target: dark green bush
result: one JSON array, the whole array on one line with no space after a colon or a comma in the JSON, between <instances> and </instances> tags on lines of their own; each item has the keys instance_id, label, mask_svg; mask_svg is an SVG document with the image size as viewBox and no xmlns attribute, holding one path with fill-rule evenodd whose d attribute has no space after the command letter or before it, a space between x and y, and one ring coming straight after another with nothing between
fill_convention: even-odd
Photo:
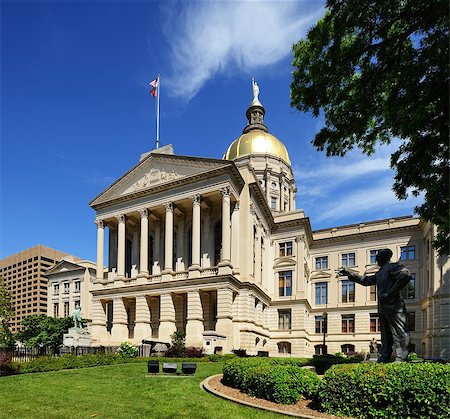
<instances>
[{"instance_id":1,"label":"dark green bush","mask_svg":"<svg viewBox=\"0 0 450 419\"><path fill-rule=\"evenodd\" d=\"M246 393L253 396L284 404L291 404L296 402L302 395L311 398L316 395L319 383L319 379L315 373L301 368L300 364L304 364L306 360L258 358L238 358L225 363L223 370L223 381L226 385L237 388Z\"/></svg>"},{"instance_id":2,"label":"dark green bush","mask_svg":"<svg viewBox=\"0 0 450 419\"><path fill-rule=\"evenodd\" d=\"M362 362L363 358L359 356L353 356L347 357L328 354L323 355L314 355L310 363L312 365L316 368L316 372L321 375L325 373L332 365L340 364L357 363Z\"/></svg>"},{"instance_id":3,"label":"dark green bush","mask_svg":"<svg viewBox=\"0 0 450 419\"><path fill-rule=\"evenodd\" d=\"M5 376L17 374L17 368L10 362L0 362L0 377Z\"/></svg>"},{"instance_id":4,"label":"dark green bush","mask_svg":"<svg viewBox=\"0 0 450 419\"><path fill-rule=\"evenodd\" d=\"M370 363L357 365L335 365L326 372L319 388L319 397L322 407L330 414L369 418L450 418L450 365L434 363L407 363L375 364Z\"/></svg>"}]
</instances>

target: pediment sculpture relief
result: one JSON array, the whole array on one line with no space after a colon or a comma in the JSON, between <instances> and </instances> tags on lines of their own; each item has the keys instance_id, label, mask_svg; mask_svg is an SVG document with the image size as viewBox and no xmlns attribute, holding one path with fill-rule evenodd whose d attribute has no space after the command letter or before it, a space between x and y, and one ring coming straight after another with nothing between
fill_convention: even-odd
<instances>
[{"instance_id":1,"label":"pediment sculpture relief","mask_svg":"<svg viewBox=\"0 0 450 419\"><path fill-rule=\"evenodd\" d=\"M135 190L146 188L156 183L162 182L166 182L171 181L180 177L180 175L173 171L171 172L167 172L161 169L153 168L132 186L132 190L137 191Z\"/></svg>"}]
</instances>

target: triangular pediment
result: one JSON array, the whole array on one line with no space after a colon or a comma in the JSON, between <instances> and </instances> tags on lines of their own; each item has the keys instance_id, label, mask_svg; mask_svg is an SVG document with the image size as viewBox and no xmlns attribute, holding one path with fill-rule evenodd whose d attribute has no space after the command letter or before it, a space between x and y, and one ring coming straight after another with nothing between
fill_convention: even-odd
<instances>
[{"instance_id":1,"label":"triangular pediment","mask_svg":"<svg viewBox=\"0 0 450 419\"><path fill-rule=\"evenodd\" d=\"M324 271L320 270L315 272L310 276L311 281L312 280L317 279L328 279L332 277L331 273Z\"/></svg>"},{"instance_id":2,"label":"triangular pediment","mask_svg":"<svg viewBox=\"0 0 450 419\"><path fill-rule=\"evenodd\" d=\"M85 267L76 263L65 260L62 260L46 272L46 275L51 275L64 272L74 271L82 269L85 269Z\"/></svg>"},{"instance_id":3,"label":"triangular pediment","mask_svg":"<svg viewBox=\"0 0 450 419\"><path fill-rule=\"evenodd\" d=\"M225 167L231 166L232 162L216 159L207 159L173 155L157 154L152 153L145 158L134 167L115 182L89 204L92 206L129 195L149 191L160 186L177 184L195 176Z\"/></svg>"}]
</instances>

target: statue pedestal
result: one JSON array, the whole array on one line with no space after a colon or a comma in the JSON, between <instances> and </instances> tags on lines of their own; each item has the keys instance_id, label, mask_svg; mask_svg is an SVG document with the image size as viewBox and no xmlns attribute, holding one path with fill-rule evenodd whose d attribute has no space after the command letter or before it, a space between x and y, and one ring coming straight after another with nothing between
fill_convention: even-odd
<instances>
[{"instance_id":1,"label":"statue pedestal","mask_svg":"<svg viewBox=\"0 0 450 419\"><path fill-rule=\"evenodd\" d=\"M81 328L70 328L67 333L63 335L63 346L75 347L84 346L91 347L91 336L87 329Z\"/></svg>"}]
</instances>

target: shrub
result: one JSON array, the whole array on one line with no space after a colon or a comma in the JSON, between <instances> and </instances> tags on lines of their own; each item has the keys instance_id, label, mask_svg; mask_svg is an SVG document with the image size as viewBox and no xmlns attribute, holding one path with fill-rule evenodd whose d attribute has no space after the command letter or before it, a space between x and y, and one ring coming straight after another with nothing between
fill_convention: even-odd
<instances>
[{"instance_id":1,"label":"shrub","mask_svg":"<svg viewBox=\"0 0 450 419\"><path fill-rule=\"evenodd\" d=\"M228 362L224 365L223 372L223 380L224 384L237 388L246 393L253 396L284 404L290 404L294 403L302 396L313 398L317 393L320 380L315 373L301 368L298 364L294 364L295 360L283 363L281 359L255 358L248 359L236 359ZM297 360L298 363L304 363L306 360Z\"/></svg>"},{"instance_id":2,"label":"shrub","mask_svg":"<svg viewBox=\"0 0 450 419\"><path fill-rule=\"evenodd\" d=\"M126 342L122 342L117 350L117 352L121 357L126 358L133 358L137 356L139 352L138 348L131 344L125 341Z\"/></svg>"},{"instance_id":3,"label":"shrub","mask_svg":"<svg viewBox=\"0 0 450 419\"><path fill-rule=\"evenodd\" d=\"M241 357L247 357L247 354L245 349L234 349L233 352L236 356Z\"/></svg>"},{"instance_id":4,"label":"shrub","mask_svg":"<svg viewBox=\"0 0 450 419\"><path fill-rule=\"evenodd\" d=\"M203 348L199 347L187 347L186 350L186 357L191 358L202 358L204 355Z\"/></svg>"},{"instance_id":5,"label":"shrub","mask_svg":"<svg viewBox=\"0 0 450 419\"><path fill-rule=\"evenodd\" d=\"M5 376L17 374L18 372L17 368L12 363L8 362L0 362L0 377Z\"/></svg>"},{"instance_id":6,"label":"shrub","mask_svg":"<svg viewBox=\"0 0 450 419\"><path fill-rule=\"evenodd\" d=\"M210 354L205 358L209 361L214 362L223 362L228 361L236 357L235 356L234 354L223 354L225 355L217 354Z\"/></svg>"},{"instance_id":7,"label":"shrub","mask_svg":"<svg viewBox=\"0 0 450 419\"><path fill-rule=\"evenodd\" d=\"M340 415L369 418L404 418L408 417L421 418L446 418L450 416L450 365L434 363L407 363L375 364L370 363L357 365L340 365L334 366L327 371L319 387L319 397L322 407L328 412L336 415Z\"/></svg>"},{"instance_id":8,"label":"shrub","mask_svg":"<svg viewBox=\"0 0 450 419\"><path fill-rule=\"evenodd\" d=\"M355 363L359 363L364 359L360 356L355 356L345 357L341 355L336 354L336 355L327 354L323 355L314 355L312 359L311 363L316 369L317 374L323 375L332 365L340 364Z\"/></svg>"}]
</instances>

